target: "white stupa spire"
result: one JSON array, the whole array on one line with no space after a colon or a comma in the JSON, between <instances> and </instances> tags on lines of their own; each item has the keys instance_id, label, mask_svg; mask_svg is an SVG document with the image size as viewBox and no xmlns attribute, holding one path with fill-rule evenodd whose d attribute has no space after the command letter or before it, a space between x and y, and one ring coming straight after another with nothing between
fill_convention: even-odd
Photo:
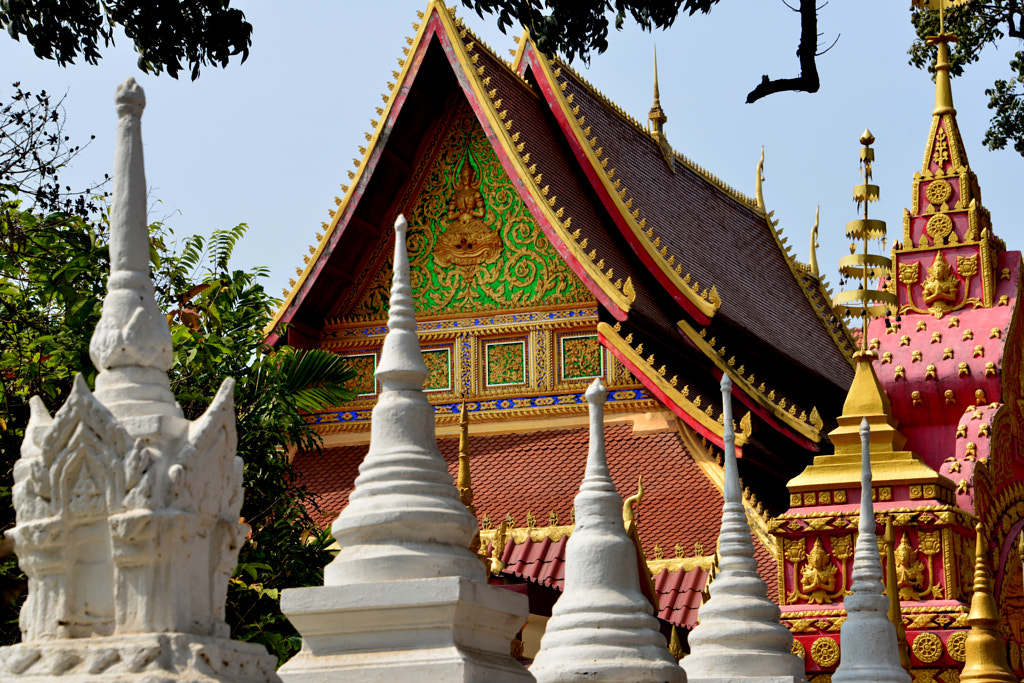
<instances>
[{"instance_id":1,"label":"white stupa spire","mask_svg":"<svg viewBox=\"0 0 1024 683\"><path fill-rule=\"evenodd\" d=\"M341 549L334 561L325 568L325 585L342 585L400 579L458 576L484 581L484 566L469 548L478 525L461 501L436 442L434 412L422 388L428 375L416 333L406 237L408 226L405 216L399 216L395 224L396 241L388 327L376 376L383 388L372 414L370 449L359 470L349 503L332 526L332 532Z\"/></svg>"},{"instance_id":2,"label":"white stupa spire","mask_svg":"<svg viewBox=\"0 0 1024 683\"><path fill-rule=\"evenodd\" d=\"M443 681L449 683L527 683L534 680L524 666L511 656L511 643L529 616L527 596L487 584L485 566L470 546L477 532L477 521L467 509L436 443L434 411L422 388L428 376L417 336L406 242L408 226L403 215L395 223L396 240L388 327L376 376L383 387L372 413L370 449L361 466L348 505L331 527L340 552L325 569L324 586L283 590L281 607L303 637L302 650L277 672L285 683L362 683L366 681Z\"/></svg>"},{"instance_id":3,"label":"white stupa spire","mask_svg":"<svg viewBox=\"0 0 1024 683\"><path fill-rule=\"evenodd\" d=\"M610 681L636 683L685 683L685 674L668 650L651 605L641 591L634 542L626 535L622 521L622 502L609 475L604 445L603 405L608 392L598 379L585 393L590 407L590 445L584 479L574 502L576 526L566 548L564 592L555 604L538 652L530 671L539 683L586 681Z\"/></svg>"},{"instance_id":4,"label":"white stupa spire","mask_svg":"<svg viewBox=\"0 0 1024 683\"><path fill-rule=\"evenodd\" d=\"M861 423L860 431L862 450L861 505L858 534L852 572L852 594L845 598L844 605L848 615L840 630L841 662L832 679L836 683L858 683L865 681L880 683L910 683L911 677L901 666L895 627L888 617L889 601L885 594L872 499L872 478L870 458L870 426L865 418Z\"/></svg>"},{"instance_id":5,"label":"white stupa spire","mask_svg":"<svg viewBox=\"0 0 1024 683\"><path fill-rule=\"evenodd\" d=\"M118 118L113 173L112 203L110 219L110 274L100 320L90 341L90 357L99 371L96 381L96 396L118 419L158 415L180 422L182 415L171 392L167 373L173 362L172 341L166 318L161 312L156 301L154 285L149 274L149 237L146 202L147 195L141 129L141 118L145 105L144 90L130 77L117 88L115 101ZM139 431L145 427L128 423L127 427L133 436L150 436Z\"/></svg>"},{"instance_id":6,"label":"white stupa spire","mask_svg":"<svg viewBox=\"0 0 1024 683\"><path fill-rule=\"evenodd\" d=\"M793 636L780 622L780 610L767 596L767 587L757 571L753 542L742 501L736 456L731 401L731 382L727 374L721 380L724 422L724 502L719 544L720 550L719 571L710 589L710 598L699 610L699 622L688 638L691 654L680 662L691 683L706 681L755 681L767 683L789 683L805 680L802 661L791 654Z\"/></svg>"}]
</instances>

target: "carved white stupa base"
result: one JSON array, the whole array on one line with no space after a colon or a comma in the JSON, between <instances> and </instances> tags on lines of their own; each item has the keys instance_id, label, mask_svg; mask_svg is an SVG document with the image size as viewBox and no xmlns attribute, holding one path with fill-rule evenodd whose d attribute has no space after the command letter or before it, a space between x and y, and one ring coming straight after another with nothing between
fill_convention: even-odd
<instances>
[{"instance_id":1,"label":"carved white stupa base","mask_svg":"<svg viewBox=\"0 0 1024 683\"><path fill-rule=\"evenodd\" d=\"M213 637L205 637L179 633L150 633L47 641L14 645L0 650L0 680L22 683L51 683L58 679L76 683L273 683L280 681L275 672L277 660L260 645Z\"/></svg>"},{"instance_id":2,"label":"carved white stupa base","mask_svg":"<svg viewBox=\"0 0 1024 683\"><path fill-rule=\"evenodd\" d=\"M510 644L522 623L527 601L523 595L461 577L444 577L350 585L289 589L282 592L282 610L303 636L302 650L278 671L284 683L314 682L475 681L525 683L534 679L510 653Z\"/></svg>"}]
</instances>

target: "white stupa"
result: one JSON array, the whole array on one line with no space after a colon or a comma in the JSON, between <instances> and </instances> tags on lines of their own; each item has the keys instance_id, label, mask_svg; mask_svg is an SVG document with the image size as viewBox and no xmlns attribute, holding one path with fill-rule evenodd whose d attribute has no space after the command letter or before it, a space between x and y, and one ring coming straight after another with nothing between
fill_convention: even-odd
<instances>
[{"instance_id":1,"label":"white stupa","mask_svg":"<svg viewBox=\"0 0 1024 683\"><path fill-rule=\"evenodd\" d=\"M845 598L844 605L848 615L841 628L841 662L832 679L834 683L860 683L867 680L876 683L910 683L912 677L901 666L895 626L888 618L889 601L884 591L883 578L872 499L872 478L870 458L870 426L865 418L860 427L862 450L861 506L857 541L852 572L852 594Z\"/></svg>"},{"instance_id":2,"label":"white stupa","mask_svg":"<svg viewBox=\"0 0 1024 683\"><path fill-rule=\"evenodd\" d=\"M621 512L623 503L609 476L604 445L603 407L608 392L598 379L585 393L590 409L590 445L584 479L574 502L576 527L566 546L564 593L555 604L538 652L530 670L539 683L596 681L630 683L685 683L686 676L668 649L650 603L641 591L634 543L625 532Z\"/></svg>"},{"instance_id":3,"label":"white stupa","mask_svg":"<svg viewBox=\"0 0 1024 683\"><path fill-rule=\"evenodd\" d=\"M753 542L742 501L736 456L731 401L731 380L725 374L721 381L724 421L724 504L719 542L720 556L718 573L710 588L710 598L699 610L699 623L688 637L691 653L681 661L690 683L721 682L795 683L805 681L803 663L791 653L793 636L781 623L779 607L767 598L767 587L757 571Z\"/></svg>"},{"instance_id":4,"label":"white stupa","mask_svg":"<svg viewBox=\"0 0 1024 683\"><path fill-rule=\"evenodd\" d=\"M325 586L284 590L281 608L303 636L302 650L279 671L283 681L488 681L494 683L533 680L524 667L511 656L511 641L529 615L526 597L486 583L485 566L469 547L477 531L476 521L462 502L436 442L434 412L422 388L428 375L416 333L406 236L408 225L403 215L395 223L396 242L388 328L376 376L383 388L373 410L369 453L361 465L349 503L331 528L341 551L325 570Z\"/></svg>"}]
</instances>

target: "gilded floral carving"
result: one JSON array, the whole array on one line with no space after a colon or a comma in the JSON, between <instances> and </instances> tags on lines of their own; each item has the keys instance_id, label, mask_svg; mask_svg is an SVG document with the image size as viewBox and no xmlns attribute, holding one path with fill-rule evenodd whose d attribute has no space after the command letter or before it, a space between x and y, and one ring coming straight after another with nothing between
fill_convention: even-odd
<instances>
[{"instance_id":1,"label":"gilded floral carving","mask_svg":"<svg viewBox=\"0 0 1024 683\"><path fill-rule=\"evenodd\" d=\"M521 342L491 344L486 347L486 358L487 368L486 383L491 386L498 385L517 384L525 382L525 361L524 357L525 347Z\"/></svg>"},{"instance_id":2,"label":"gilded floral carving","mask_svg":"<svg viewBox=\"0 0 1024 683\"><path fill-rule=\"evenodd\" d=\"M601 349L597 335L581 337L570 337L562 339L562 371L563 379L581 379L595 377L602 374Z\"/></svg>"},{"instance_id":3,"label":"gilded floral carving","mask_svg":"<svg viewBox=\"0 0 1024 683\"><path fill-rule=\"evenodd\" d=\"M425 173L422 188L404 211L409 221L408 237L412 287L417 316L529 308L593 302L593 297L558 254L534 220L494 152L474 113L463 103L442 135L444 139ZM390 257L384 256L383 264L362 291L350 315L372 320L386 319L388 295L392 276Z\"/></svg>"}]
</instances>

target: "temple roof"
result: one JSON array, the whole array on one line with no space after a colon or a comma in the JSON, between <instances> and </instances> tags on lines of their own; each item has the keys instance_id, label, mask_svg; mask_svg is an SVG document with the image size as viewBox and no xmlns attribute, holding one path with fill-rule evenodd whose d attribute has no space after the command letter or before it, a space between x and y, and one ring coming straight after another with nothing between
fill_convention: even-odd
<instances>
[{"instance_id":1,"label":"temple roof","mask_svg":"<svg viewBox=\"0 0 1024 683\"><path fill-rule=\"evenodd\" d=\"M750 405L755 417L795 442L799 452L818 451L823 427L810 417L817 412L827 417L838 413L837 390L844 390L852 375L847 354L853 349L844 326L828 309L826 287L793 258L763 206L728 187L674 151L667 157L664 145L565 66L542 57L528 40L522 41L513 66L499 58L439 1L430 3L393 84L354 170L322 239L274 321L288 323L288 342L298 346L316 345L326 322L345 315L367 270L379 267L391 234L390 222L411 192L417 164L429 150L433 122L457 97L466 98L493 146L496 155L541 231L610 318L663 340L668 351L662 358L690 374L706 374L709 385L733 366L717 363L716 351L691 340L686 331L709 328L711 336L728 345L748 373L761 379L751 387L734 374L739 400ZM693 428L700 427L714 443L721 443L720 424L703 424L647 376L637 377ZM775 389L780 395L802 393L801 410L789 416L766 397ZM601 341L611 349L612 341L602 333ZM764 393L756 387L769 379Z\"/></svg>"}]
</instances>

